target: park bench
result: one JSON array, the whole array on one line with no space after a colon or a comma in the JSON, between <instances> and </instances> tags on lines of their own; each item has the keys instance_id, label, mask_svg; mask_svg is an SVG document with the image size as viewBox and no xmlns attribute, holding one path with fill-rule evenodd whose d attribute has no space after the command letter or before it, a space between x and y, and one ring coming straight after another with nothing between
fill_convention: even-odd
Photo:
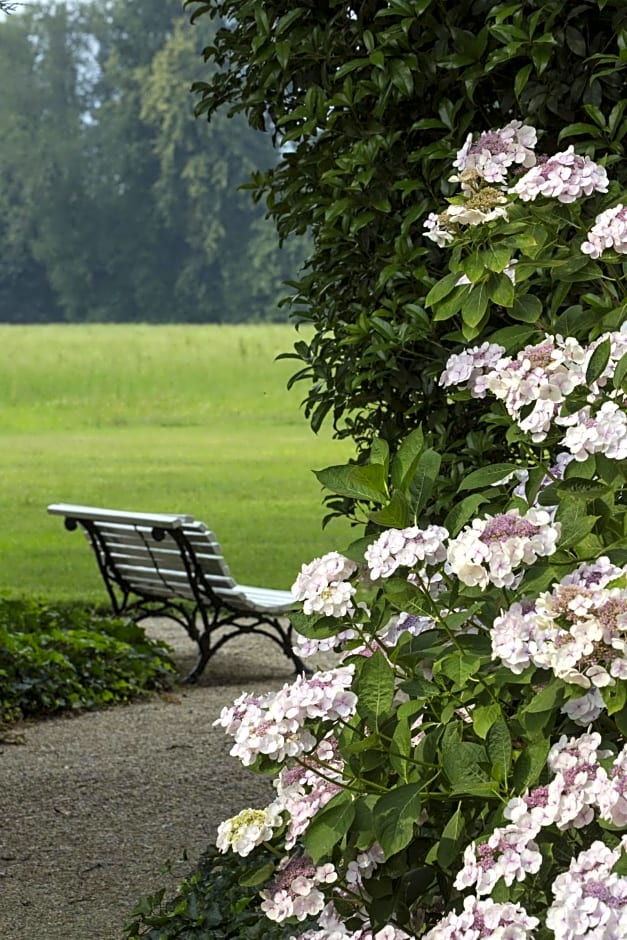
<instances>
[{"instance_id":1,"label":"park bench","mask_svg":"<svg viewBox=\"0 0 627 940\"><path fill-rule=\"evenodd\" d=\"M239 584L234 580L213 532L190 515L137 513L61 503L48 506L48 513L63 516L67 530L83 529L92 547L115 613L129 616L137 622L149 617L167 616L181 624L199 647L199 659L185 681L193 682L200 676L210 658L232 637L243 634L262 634L277 643L299 672L305 672L303 664L292 648L292 625L284 619L298 607L295 597L289 592Z\"/></svg>"}]
</instances>

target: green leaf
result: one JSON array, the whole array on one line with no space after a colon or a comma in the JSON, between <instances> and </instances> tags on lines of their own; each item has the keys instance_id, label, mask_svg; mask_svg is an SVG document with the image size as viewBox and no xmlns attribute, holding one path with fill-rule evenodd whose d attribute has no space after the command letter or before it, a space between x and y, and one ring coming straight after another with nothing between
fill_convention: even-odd
<instances>
[{"instance_id":1,"label":"green leaf","mask_svg":"<svg viewBox=\"0 0 627 940\"><path fill-rule=\"evenodd\" d=\"M487 283L487 288L489 297L492 302L500 306L508 308L513 306L515 294L514 285L509 277L505 274L496 275L492 274Z\"/></svg>"},{"instance_id":2,"label":"green leaf","mask_svg":"<svg viewBox=\"0 0 627 940\"><path fill-rule=\"evenodd\" d=\"M317 639L327 638L336 634L341 628L341 621L328 616L308 615L300 611L290 612L289 619L294 629L298 633L308 638Z\"/></svg>"},{"instance_id":3,"label":"green leaf","mask_svg":"<svg viewBox=\"0 0 627 940\"><path fill-rule=\"evenodd\" d=\"M624 391L625 378L627 374L627 352L621 358L616 365L613 376L612 381L614 388L617 389L623 388Z\"/></svg>"},{"instance_id":4,"label":"green leaf","mask_svg":"<svg viewBox=\"0 0 627 940\"><path fill-rule=\"evenodd\" d=\"M460 275L456 272L451 272L435 284L428 293L425 302L425 306L428 307L432 306L446 297L454 290L458 283Z\"/></svg>"},{"instance_id":5,"label":"green leaf","mask_svg":"<svg viewBox=\"0 0 627 940\"><path fill-rule=\"evenodd\" d=\"M616 680L614 685L610 685L603 687L600 691L607 708L607 712L609 716L621 712L627 702L627 683L622 680Z\"/></svg>"},{"instance_id":6,"label":"green leaf","mask_svg":"<svg viewBox=\"0 0 627 940\"><path fill-rule=\"evenodd\" d=\"M375 836L382 848L386 859L397 853L407 846L413 838L414 828L420 814L421 806L420 787L415 784L406 784L386 793L378 799L373 811L373 820Z\"/></svg>"},{"instance_id":7,"label":"green leaf","mask_svg":"<svg viewBox=\"0 0 627 940\"><path fill-rule=\"evenodd\" d=\"M511 258L511 251L508 247L494 246L491 245L479 253L479 257L485 268L496 273L502 273L506 267L510 264Z\"/></svg>"},{"instance_id":8,"label":"green leaf","mask_svg":"<svg viewBox=\"0 0 627 940\"><path fill-rule=\"evenodd\" d=\"M441 456L432 449L427 449L421 455L409 487L409 498L410 508L414 515L418 516L426 507L438 475L441 463Z\"/></svg>"},{"instance_id":9,"label":"green leaf","mask_svg":"<svg viewBox=\"0 0 627 940\"><path fill-rule=\"evenodd\" d=\"M332 466L319 471L314 471L316 477L324 487L337 495L379 503L385 502L388 498L387 485L387 476L383 467L379 464L371 464L367 466L347 465Z\"/></svg>"},{"instance_id":10,"label":"green leaf","mask_svg":"<svg viewBox=\"0 0 627 940\"><path fill-rule=\"evenodd\" d=\"M501 709L499 705L492 703L492 704L483 706L479 705L472 710L472 714L473 727L478 737L485 739L489 730L492 726L502 715Z\"/></svg>"},{"instance_id":11,"label":"green leaf","mask_svg":"<svg viewBox=\"0 0 627 940\"><path fill-rule=\"evenodd\" d=\"M587 515L581 511L583 503L574 503L569 500L564 500L560 507L563 511L557 519L561 525L561 532L558 547L563 549L577 546L594 528L599 517Z\"/></svg>"},{"instance_id":12,"label":"green leaf","mask_svg":"<svg viewBox=\"0 0 627 940\"><path fill-rule=\"evenodd\" d=\"M401 491L397 491L393 495L391 500L381 509L369 513L368 518L379 525L388 528L404 528L410 524L411 520L411 514L408 501L405 495Z\"/></svg>"},{"instance_id":13,"label":"green leaf","mask_svg":"<svg viewBox=\"0 0 627 940\"><path fill-rule=\"evenodd\" d=\"M443 868L447 868L459 859L460 851L462 844L465 831L465 821L461 811L461 803L446 824L442 832L437 852L437 861Z\"/></svg>"},{"instance_id":14,"label":"green leaf","mask_svg":"<svg viewBox=\"0 0 627 940\"><path fill-rule=\"evenodd\" d=\"M469 795L487 795L495 792L496 782L491 781L485 770L480 766L480 762L486 761L487 755L482 747L471 742L462 741L455 744L443 746L441 762L444 772L448 778L455 793L465 793Z\"/></svg>"},{"instance_id":15,"label":"green leaf","mask_svg":"<svg viewBox=\"0 0 627 940\"><path fill-rule=\"evenodd\" d=\"M511 463L502 463L484 467L469 474L458 487L458 492L482 487L493 486L499 484L511 474L520 469L518 465Z\"/></svg>"},{"instance_id":16,"label":"green leaf","mask_svg":"<svg viewBox=\"0 0 627 940\"><path fill-rule=\"evenodd\" d=\"M488 287L486 283L481 283L472 287L462 307L461 313L463 322L471 327L477 327L481 322L488 308L489 298Z\"/></svg>"},{"instance_id":17,"label":"green leaf","mask_svg":"<svg viewBox=\"0 0 627 940\"><path fill-rule=\"evenodd\" d=\"M395 680L394 671L384 655L380 650L376 650L374 654L363 661L363 665L356 675L353 687L358 698L357 705L357 712L362 717L374 728L378 727L380 720L388 716L391 712L395 689Z\"/></svg>"},{"instance_id":18,"label":"green leaf","mask_svg":"<svg viewBox=\"0 0 627 940\"><path fill-rule=\"evenodd\" d=\"M528 64L518 71L514 83L514 93L517 99L520 99L520 96L526 86L532 70L532 65Z\"/></svg>"},{"instance_id":19,"label":"green leaf","mask_svg":"<svg viewBox=\"0 0 627 940\"><path fill-rule=\"evenodd\" d=\"M442 674L453 680L453 691L464 688L470 678L477 673L481 664L481 657L468 653L460 653L456 651L450 655L435 663L433 669L434 675Z\"/></svg>"},{"instance_id":20,"label":"green leaf","mask_svg":"<svg viewBox=\"0 0 627 940\"><path fill-rule=\"evenodd\" d=\"M515 763L512 782L517 792L521 792L537 783L546 766L546 760L551 744L548 739L542 739L528 744L519 755Z\"/></svg>"},{"instance_id":21,"label":"green leaf","mask_svg":"<svg viewBox=\"0 0 627 940\"><path fill-rule=\"evenodd\" d=\"M601 482L582 478L571 477L556 484L556 490L562 496L567 496L574 500L585 502L595 498L606 494L610 491L610 487Z\"/></svg>"},{"instance_id":22,"label":"green leaf","mask_svg":"<svg viewBox=\"0 0 627 940\"><path fill-rule=\"evenodd\" d=\"M395 728L393 733L389 755L390 766L399 776L402 781L407 783L408 772L410 765L408 758L411 756L411 732L409 726L409 721L405 718L401 720L399 716L399 720Z\"/></svg>"},{"instance_id":23,"label":"green leaf","mask_svg":"<svg viewBox=\"0 0 627 940\"><path fill-rule=\"evenodd\" d=\"M564 682L560 679L554 679L545 687L537 693L525 707L524 711L528 713L541 713L547 711L551 711L562 705L564 700Z\"/></svg>"},{"instance_id":24,"label":"green leaf","mask_svg":"<svg viewBox=\"0 0 627 940\"><path fill-rule=\"evenodd\" d=\"M352 824L355 814L355 807L352 795L349 791L343 790L335 796L320 810L316 813L303 836L303 841L307 852L315 864L319 863L321 859L330 855L334 847L340 843Z\"/></svg>"},{"instance_id":25,"label":"green leaf","mask_svg":"<svg viewBox=\"0 0 627 940\"><path fill-rule=\"evenodd\" d=\"M443 524L452 536L456 536L466 523L475 516L481 505L488 501L486 496L479 494L473 494L466 497L458 503L453 506L446 517Z\"/></svg>"},{"instance_id":26,"label":"green leaf","mask_svg":"<svg viewBox=\"0 0 627 940\"><path fill-rule=\"evenodd\" d=\"M384 439L377 437L372 442L370 453L370 464L377 464L382 465L386 470L386 474L389 461L389 445Z\"/></svg>"},{"instance_id":27,"label":"green leaf","mask_svg":"<svg viewBox=\"0 0 627 940\"><path fill-rule=\"evenodd\" d=\"M503 719L499 719L489 729L486 740L488 756L492 765L492 777L500 782L506 780L510 771L512 755L512 746L511 737L507 725Z\"/></svg>"},{"instance_id":28,"label":"green leaf","mask_svg":"<svg viewBox=\"0 0 627 940\"><path fill-rule=\"evenodd\" d=\"M274 872L276 867L274 862L267 862L266 864L249 872L238 879L238 883L245 887L255 887L262 884L268 880Z\"/></svg>"},{"instance_id":29,"label":"green leaf","mask_svg":"<svg viewBox=\"0 0 627 940\"><path fill-rule=\"evenodd\" d=\"M596 381L602 374L608 364L611 351L611 340L608 338L601 343L596 348L592 354L586 370L586 383L589 385Z\"/></svg>"},{"instance_id":30,"label":"green leaf","mask_svg":"<svg viewBox=\"0 0 627 940\"><path fill-rule=\"evenodd\" d=\"M525 294L515 299L511 312L511 316L517 320L528 323L535 323L540 317L542 313L542 304L538 297L530 294Z\"/></svg>"},{"instance_id":31,"label":"green leaf","mask_svg":"<svg viewBox=\"0 0 627 940\"><path fill-rule=\"evenodd\" d=\"M405 489L408 485L417 465L417 461L424 447L424 435L420 427L406 437L400 445L392 461L391 472L391 480L394 488Z\"/></svg>"}]
</instances>

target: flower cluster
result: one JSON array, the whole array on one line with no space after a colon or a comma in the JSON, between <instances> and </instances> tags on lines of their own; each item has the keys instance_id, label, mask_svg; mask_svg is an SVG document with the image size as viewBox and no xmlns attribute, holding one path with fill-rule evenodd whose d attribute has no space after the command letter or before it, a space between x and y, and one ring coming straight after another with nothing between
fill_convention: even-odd
<instances>
[{"instance_id":1,"label":"flower cluster","mask_svg":"<svg viewBox=\"0 0 627 940\"><path fill-rule=\"evenodd\" d=\"M486 843L477 847L474 843L465 850L463 867L454 884L460 890L474 885L478 896L489 894L501 878L505 885L524 880L528 873L538 873L542 864L542 856L534 840L546 826L556 825L559 830L581 828L591 822L596 808L602 818L616 826L624 826L627 819L625 795L627 788L627 746L617 757L608 774L599 761L610 753L599 749L601 738L598 733L588 733L575 738L562 737L549 753L547 764L555 776L551 782L509 802L504 813L510 824L495 831ZM627 836L614 850L600 842L595 842L571 861L568 871L558 875L552 886L554 901L548 911L546 923L561 940L572 940L586 936L611 940L627 935L627 879L611 871L621 855L627 848ZM476 898L467 898L466 902L471 908L478 903Z\"/></svg>"},{"instance_id":2,"label":"flower cluster","mask_svg":"<svg viewBox=\"0 0 627 940\"><path fill-rule=\"evenodd\" d=\"M572 415L557 419L557 423L568 428L562 440L562 445L567 448L577 461L583 462L591 454L601 453L612 460L624 460L627 456L627 414L616 401L605 401L594 414L588 406Z\"/></svg>"},{"instance_id":3,"label":"flower cluster","mask_svg":"<svg viewBox=\"0 0 627 940\"><path fill-rule=\"evenodd\" d=\"M551 523L549 512L539 509L531 509L521 517L519 510L514 509L503 514L483 519L476 519L454 539L450 541L447 552L447 560L451 570L465 585L486 587L489 582L498 587L510 587L516 582L516 569L522 564L532 564L537 558L553 554L560 531L559 523Z\"/></svg>"},{"instance_id":4,"label":"flower cluster","mask_svg":"<svg viewBox=\"0 0 627 940\"><path fill-rule=\"evenodd\" d=\"M352 561L337 552L331 552L303 566L292 588L292 592L298 600L303 601L304 614L321 614L334 617L342 617L353 610L352 598L355 593L355 588L348 580L358 567Z\"/></svg>"},{"instance_id":5,"label":"flower cluster","mask_svg":"<svg viewBox=\"0 0 627 940\"><path fill-rule=\"evenodd\" d=\"M274 830L282 826L281 806L276 802L263 809L245 809L235 816L219 824L216 842L216 846L222 853L230 849L243 857L247 856L255 847L272 838Z\"/></svg>"},{"instance_id":6,"label":"flower cluster","mask_svg":"<svg viewBox=\"0 0 627 940\"><path fill-rule=\"evenodd\" d=\"M504 347L493 343L485 342L481 345L450 356L440 377L439 384L445 387L456 385L463 385L469 389L473 396L479 398L485 396L485 389L482 383L477 387L477 381L495 368L502 358L505 351Z\"/></svg>"},{"instance_id":7,"label":"flower cluster","mask_svg":"<svg viewBox=\"0 0 627 940\"><path fill-rule=\"evenodd\" d=\"M374 931L364 916L360 919L364 922L356 930L348 928L335 909L333 903L328 903L317 920L321 929L312 929L298 935L290 937L290 940L415 940L399 928L389 925Z\"/></svg>"},{"instance_id":8,"label":"flower cluster","mask_svg":"<svg viewBox=\"0 0 627 940\"><path fill-rule=\"evenodd\" d=\"M612 940L627 936L627 880L611 870L627 847L627 838L623 837L620 845L613 849L598 840L572 860L568 871L557 876L552 887L554 901L547 913L546 924L560 940L579 940L584 937L593 940Z\"/></svg>"},{"instance_id":9,"label":"flower cluster","mask_svg":"<svg viewBox=\"0 0 627 940\"><path fill-rule=\"evenodd\" d=\"M593 566L581 565L576 571L526 605L516 603L495 619L491 632L493 657L499 657L512 672L519 674L531 663L543 669L549 669L564 681L587 689L613 685L616 679L627 679L627 589L608 586L610 582L627 573L627 568L616 568L604 556ZM582 713L584 721L593 702L587 700ZM567 712L577 721L577 707ZM593 705L599 706L598 696Z\"/></svg>"},{"instance_id":10,"label":"flower cluster","mask_svg":"<svg viewBox=\"0 0 627 940\"><path fill-rule=\"evenodd\" d=\"M354 670L352 664L335 669L316 673L311 679L300 676L291 684L285 684L281 690L260 697L241 695L232 706L223 709L220 716L214 723L224 728L235 741L230 753L239 758L246 767L252 765L260 754L276 762L313 750L318 742L306 725L309 720L333 721L348 718L355 712L356 696L350 689Z\"/></svg>"},{"instance_id":11,"label":"flower cluster","mask_svg":"<svg viewBox=\"0 0 627 940\"><path fill-rule=\"evenodd\" d=\"M605 168L593 162L588 156L584 157L576 155L572 144L566 151L558 153L528 170L526 174L519 179L510 191L524 201L533 201L539 196L554 198L563 203L572 203L584 195L588 196L595 192L607 193L609 183Z\"/></svg>"},{"instance_id":12,"label":"flower cluster","mask_svg":"<svg viewBox=\"0 0 627 940\"><path fill-rule=\"evenodd\" d=\"M489 392L502 402L510 416L537 444L545 439L553 423L567 429L561 443L577 461L584 461L589 454L603 453L612 459L624 459L627 454L627 418L624 412L624 395L612 390L610 400L601 401L613 371L627 349L627 331L623 328L619 331L604 334L587 347L583 347L573 338L547 335L541 343L525 347L514 357L498 356L499 346L481 346L450 357L440 379L441 386L466 385L473 397L482 398ZM567 398L577 387L585 384L587 368L596 349L607 340L610 345L608 361L600 376L589 385L586 405L570 414L562 415L561 410Z\"/></svg>"},{"instance_id":13,"label":"flower cluster","mask_svg":"<svg viewBox=\"0 0 627 940\"><path fill-rule=\"evenodd\" d=\"M441 214L430 213L425 222L426 235L441 248L453 240L454 234L463 226L477 226L499 218L507 219L507 199L503 193L493 187L487 186L467 197L463 203L450 204Z\"/></svg>"},{"instance_id":14,"label":"flower cluster","mask_svg":"<svg viewBox=\"0 0 627 940\"><path fill-rule=\"evenodd\" d=\"M426 236L441 248L450 244L463 226L476 226L500 218L508 219L508 203L512 196L524 201L533 201L539 196L553 198L563 203L571 203L594 192L607 193L609 181L605 167L575 153L572 144L567 150L548 157L538 157L535 152L537 137L535 128L514 120L502 128L482 133L475 141L471 133L453 163L459 173L449 179L461 185L462 198L456 198L443 212L429 214L424 224ZM599 216L582 249L596 258L605 247L625 245L625 221L620 215L622 205ZM527 171L508 189L508 170Z\"/></svg>"},{"instance_id":15,"label":"flower cluster","mask_svg":"<svg viewBox=\"0 0 627 940\"><path fill-rule=\"evenodd\" d=\"M459 176L453 177L453 181L461 181L462 189L469 188L469 182L475 174L488 183L504 183L507 179L507 169L513 165L525 168L533 167L536 162L535 149L537 137L536 129L517 120L513 120L504 127L495 131L484 132L473 142L473 135L469 134L462 148L458 153L453 165L459 170Z\"/></svg>"},{"instance_id":16,"label":"flower cluster","mask_svg":"<svg viewBox=\"0 0 627 940\"><path fill-rule=\"evenodd\" d=\"M326 903L325 897L319 889L320 885L333 884L337 879L337 873L332 865L328 863L317 867L305 856L285 857L280 864L270 886L259 893L262 900L260 907L269 919L276 922L281 922L291 917L301 921L322 911Z\"/></svg>"},{"instance_id":17,"label":"flower cluster","mask_svg":"<svg viewBox=\"0 0 627 940\"><path fill-rule=\"evenodd\" d=\"M483 940L483 938L501 938L511 940L531 940L534 928L539 925L539 919L530 916L519 904L493 902L492 898L480 899L470 896L465 898L462 912L458 914L453 912L448 914L424 936L424 940Z\"/></svg>"},{"instance_id":18,"label":"flower cluster","mask_svg":"<svg viewBox=\"0 0 627 940\"><path fill-rule=\"evenodd\" d=\"M595 222L586 239L581 246L581 251L597 260L606 249L612 249L618 253L623 254L627 253L627 207L620 203L618 205L602 212L595 218Z\"/></svg>"},{"instance_id":19,"label":"flower cluster","mask_svg":"<svg viewBox=\"0 0 627 940\"><path fill-rule=\"evenodd\" d=\"M434 565L444 560L446 556L444 541L448 538L449 532L441 526L432 525L423 530L415 526L403 529L392 529L384 531L380 537L367 548L365 555L371 579L388 578L400 567L413 567L417 565Z\"/></svg>"},{"instance_id":20,"label":"flower cluster","mask_svg":"<svg viewBox=\"0 0 627 940\"><path fill-rule=\"evenodd\" d=\"M285 849L292 849L300 835L305 832L312 818L334 796L342 789L342 775L344 763L337 753L337 739L330 737L322 740L314 753L302 759L300 764L283 767L274 783L278 798L272 806L277 806L288 814L288 820L285 838Z\"/></svg>"}]
</instances>

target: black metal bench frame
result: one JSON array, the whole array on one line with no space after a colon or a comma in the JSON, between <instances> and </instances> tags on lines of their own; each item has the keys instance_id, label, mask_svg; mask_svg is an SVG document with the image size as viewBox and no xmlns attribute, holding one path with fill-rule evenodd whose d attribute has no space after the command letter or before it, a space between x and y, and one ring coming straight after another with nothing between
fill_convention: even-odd
<instances>
[{"instance_id":1,"label":"black metal bench frame","mask_svg":"<svg viewBox=\"0 0 627 940\"><path fill-rule=\"evenodd\" d=\"M189 515L134 513L65 504L53 504L47 508L49 513L64 516L65 528L72 532L80 526L85 532L91 544L115 614L130 616L136 623L150 617L167 616L182 625L199 649L199 658L184 682L194 682L199 678L212 656L231 638L245 634L263 635L277 644L299 673L308 672L292 647L292 625L281 623L298 604L289 593L244 586L234 581L225 562L221 563L219 576L206 571L188 534L190 527L195 527L197 535L207 535L207 546L221 550L212 532ZM107 526L128 529L144 548L141 558L144 566L135 569L149 572L150 582L143 590L136 580L128 577L115 557L106 534ZM177 548L179 567L175 573L181 584L173 585L160 562L160 548L169 537ZM280 602L270 606L255 602L255 598ZM197 628L198 617L202 623L202 631ZM147 560L152 560L152 567L146 567Z\"/></svg>"}]
</instances>

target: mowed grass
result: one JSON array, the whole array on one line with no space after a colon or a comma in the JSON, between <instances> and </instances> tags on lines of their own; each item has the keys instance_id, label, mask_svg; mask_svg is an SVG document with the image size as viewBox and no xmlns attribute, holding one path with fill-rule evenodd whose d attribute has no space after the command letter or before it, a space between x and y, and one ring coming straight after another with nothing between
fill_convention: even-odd
<instances>
[{"instance_id":1,"label":"mowed grass","mask_svg":"<svg viewBox=\"0 0 627 940\"><path fill-rule=\"evenodd\" d=\"M303 562L334 548L342 548L351 539L348 526L338 520L322 531L322 491L311 470L346 461L351 452L349 445L331 440L329 432L313 435L299 407L304 387L287 392L285 383L296 367L295 361L275 361L276 354L291 350L294 328L278 325L214 326L79 325L28 326L0 325L0 590L6 593L103 602L107 599L93 557L81 532L67 533L60 518L47 515L47 504L60 501L136 511L186 512L206 522L216 532L235 577L244 582L279 588L289 587Z\"/></svg>"}]
</instances>

